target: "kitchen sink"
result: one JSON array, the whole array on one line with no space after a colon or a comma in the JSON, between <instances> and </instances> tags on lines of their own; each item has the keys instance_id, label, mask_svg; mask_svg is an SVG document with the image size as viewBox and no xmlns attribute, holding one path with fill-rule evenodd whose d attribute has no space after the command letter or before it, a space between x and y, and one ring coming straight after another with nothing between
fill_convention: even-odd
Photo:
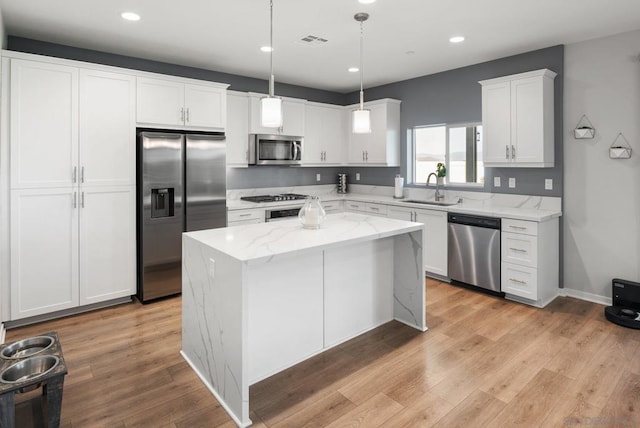
<instances>
[{"instance_id":1,"label":"kitchen sink","mask_svg":"<svg viewBox=\"0 0 640 428\"><path fill-rule=\"evenodd\" d=\"M428 205L449 206L455 205L459 202L450 201L446 201L424 200L416 200L410 199L412 200L404 200L401 202L410 203L423 204Z\"/></svg>"}]
</instances>

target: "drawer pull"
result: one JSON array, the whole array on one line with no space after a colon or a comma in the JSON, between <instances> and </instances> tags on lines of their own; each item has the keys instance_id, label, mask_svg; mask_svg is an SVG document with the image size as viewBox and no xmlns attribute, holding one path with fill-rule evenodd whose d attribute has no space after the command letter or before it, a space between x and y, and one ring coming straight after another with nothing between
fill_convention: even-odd
<instances>
[{"instance_id":1,"label":"drawer pull","mask_svg":"<svg viewBox=\"0 0 640 428\"><path fill-rule=\"evenodd\" d=\"M527 284L527 282L512 278L509 278L509 282L510 281L514 283L525 285Z\"/></svg>"},{"instance_id":2,"label":"drawer pull","mask_svg":"<svg viewBox=\"0 0 640 428\"><path fill-rule=\"evenodd\" d=\"M516 248L510 248L512 247L508 248L512 251L522 253L527 253L527 250Z\"/></svg>"},{"instance_id":3,"label":"drawer pull","mask_svg":"<svg viewBox=\"0 0 640 428\"><path fill-rule=\"evenodd\" d=\"M248 217L252 215L251 213L247 213L243 214L239 214L239 217Z\"/></svg>"},{"instance_id":4,"label":"drawer pull","mask_svg":"<svg viewBox=\"0 0 640 428\"><path fill-rule=\"evenodd\" d=\"M379 208L375 207L370 207L371 210L375 211L379 211Z\"/></svg>"},{"instance_id":5,"label":"drawer pull","mask_svg":"<svg viewBox=\"0 0 640 428\"><path fill-rule=\"evenodd\" d=\"M509 225L510 228L518 230L527 230L527 227L519 226L517 226Z\"/></svg>"}]
</instances>

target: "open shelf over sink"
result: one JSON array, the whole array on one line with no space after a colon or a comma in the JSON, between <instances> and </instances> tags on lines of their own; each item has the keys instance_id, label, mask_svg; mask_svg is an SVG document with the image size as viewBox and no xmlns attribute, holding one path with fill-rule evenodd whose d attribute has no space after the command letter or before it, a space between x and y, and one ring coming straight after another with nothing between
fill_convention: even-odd
<instances>
[{"instance_id":1,"label":"open shelf over sink","mask_svg":"<svg viewBox=\"0 0 640 428\"><path fill-rule=\"evenodd\" d=\"M458 202L456 201L446 201L424 200L419 200L411 199L409 200L403 200L402 202L408 203L412 203L429 205L450 206L458 204Z\"/></svg>"}]
</instances>

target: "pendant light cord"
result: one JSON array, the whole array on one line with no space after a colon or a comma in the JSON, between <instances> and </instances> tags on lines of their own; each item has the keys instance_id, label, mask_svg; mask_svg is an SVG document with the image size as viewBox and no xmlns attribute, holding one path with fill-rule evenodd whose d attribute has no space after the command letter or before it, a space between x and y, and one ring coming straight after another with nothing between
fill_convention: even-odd
<instances>
[{"instance_id":1,"label":"pendant light cord","mask_svg":"<svg viewBox=\"0 0 640 428\"><path fill-rule=\"evenodd\" d=\"M363 21L360 21L360 110L363 110L364 105L363 82L363 38L364 40L363 33Z\"/></svg>"},{"instance_id":2,"label":"pendant light cord","mask_svg":"<svg viewBox=\"0 0 640 428\"><path fill-rule=\"evenodd\" d=\"M273 57L273 0L270 0L270 69L269 92L269 96L274 98L274 80Z\"/></svg>"}]
</instances>

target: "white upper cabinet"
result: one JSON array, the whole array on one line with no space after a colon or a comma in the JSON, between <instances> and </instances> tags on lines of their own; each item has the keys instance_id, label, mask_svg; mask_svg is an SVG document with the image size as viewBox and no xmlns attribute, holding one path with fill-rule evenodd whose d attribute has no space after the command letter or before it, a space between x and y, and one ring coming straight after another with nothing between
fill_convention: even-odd
<instances>
[{"instance_id":1,"label":"white upper cabinet","mask_svg":"<svg viewBox=\"0 0 640 428\"><path fill-rule=\"evenodd\" d=\"M481 81L482 89L482 112L484 139L483 153L485 166L512 167L553 167L555 143L554 130L554 79L557 73L544 69L535 71Z\"/></svg>"},{"instance_id":2,"label":"white upper cabinet","mask_svg":"<svg viewBox=\"0 0 640 428\"><path fill-rule=\"evenodd\" d=\"M342 164L346 162L346 142L344 139L345 117L345 110L341 107L327 104L311 103L306 104L305 119L305 130L303 156L303 165L311 166L338 165Z\"/></svg>"},{"instance_id":3,"label":"white upper cabinet","mask_svg":"<svg viewBox=\"0 0 640 428\"><path fill-rule=\"evenodd\" d=\"M266 95L250 93L249 127L252 134L274 134L305 137L305 100L288 98L282 98L283 124L281 128L270 128L262 127L261 122L261 108L260 99Z\"/></svg>"},{"instance_id":4,"label":"white upper cabinet","mask_svg":"<svg viewBox=\"0 0 640 428\"><path fill-rule=\"evenodd\" d=\"M161 79L137 77L137 108L136 119L138 124L153 127L161 126L172 128L188 128L208 130L224 130L226 123L226 89L227 85L212 83L207 85L203 84L185 84L182 80Z\"/></svg>"},{"instance_id":5,"label":"white upper cabinet","mask_svg":"<svg viewBox=\"0 0 640 428\"><path fill-rule=\"evenodd\" d=\"M78 69L61 65L11 59L10 90L10 154L11 188L16 189L72 186L77 178L78 142Z\"/></svg>"},{"instance_id":6,"label":"white upper cabinet","mask_svg":"<svg viewBox=\"0 0 640 428\"><path fill-rule=\"evenodd\" d=\"M79 138L80 142L78 179L80 183L89 186L136 185L135 170L135 77L129 75L84 69L80 69L80 89Z\"/></svg>"},{"instance_id":7,"label":"white upper cabinet","mask_svg":"<svg viewBox=\"0 0 640 428\"><path fill-rule=\"evenodd\" d=\"M371 133L365 134L355 134L351 132L352 124L352 111L358 108L357 104L348 108L348 127L347 131L349 136L348 149L348 163L353 165L386 166L400 166L400 100L383 99L365 103L365 108L371 110Z\"/></svg>"},{"instance_id":8,"label":"white upper cabinet","mask_svg":"<svg viewBox=\"0 0 640 428\"><path fill-rule=\"evenodd\" d=\"M248 137L249 133L248 121L249 115L249 98L246 94L233 92L228 92L227 97L227 125L225 134L226 138L226 161L228 166L241 167L247 167L249 159Z\"/></svg>"}]
</instances>

